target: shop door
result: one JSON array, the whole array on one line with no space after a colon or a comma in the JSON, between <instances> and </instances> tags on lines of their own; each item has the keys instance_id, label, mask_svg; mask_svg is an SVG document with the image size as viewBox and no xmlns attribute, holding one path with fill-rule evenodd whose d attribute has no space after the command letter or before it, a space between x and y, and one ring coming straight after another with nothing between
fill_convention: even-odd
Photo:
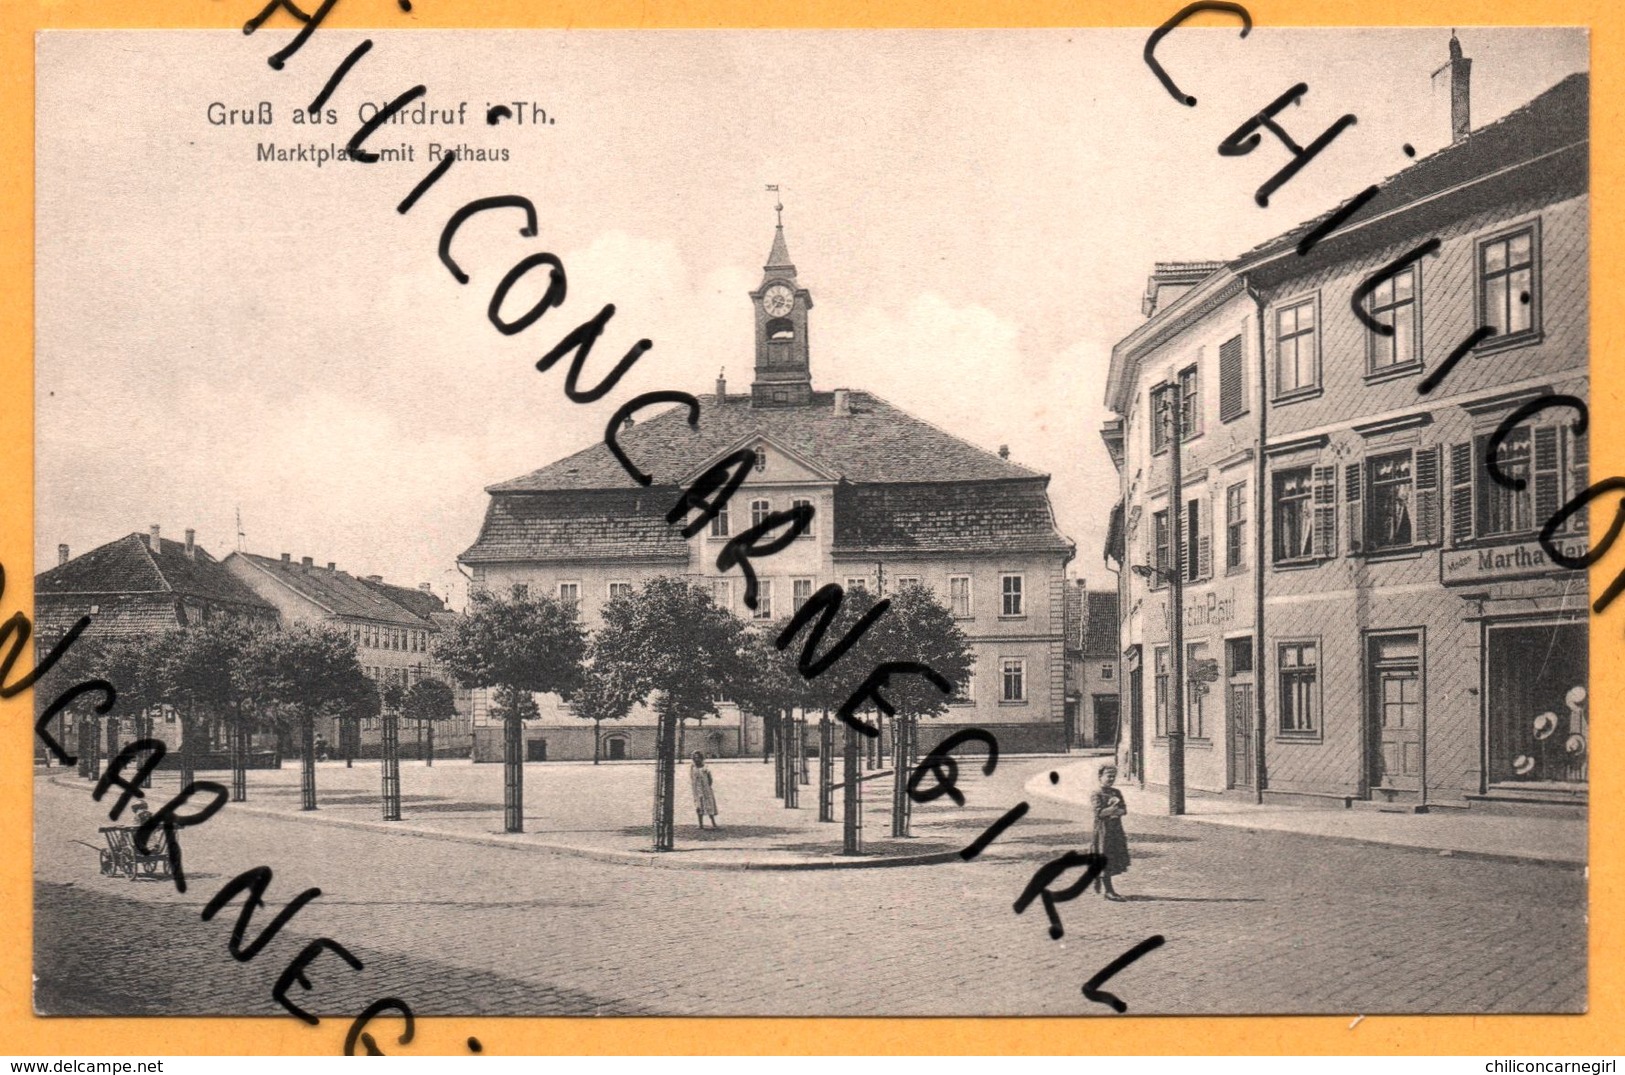
<instances>
[{"instance_id":1,"label":"shop door","mask_svg":"<svg viewBox=\"0 0 1625 1075\"><path fill-rule=\"evenodd\" d=\"M1227 686L1225 711L1229 757L1229 787L1252 787L1254 782L1254 765L1253 714L1254 704L1253 643L1251 638L1226 639Z\"/></svg>"},{"instance_id":2,"label":"shop door","mask_svg":"<svg viewBox=\"0 0 1625 1075\"><path fill-rule=\"evenodd\" d=\"M1118 739L1118 726L1120 718L1120 701L1117 696L1107 695L1097 695L1092 698L1093 706L1094 732L1093 746L1116 746Z\"/></svg>"},{"instance_id":3,"label":"shop door","mask_svg":"<svg viewBox=\"0 0 1625 1075\"><path fill-rule=\"evenodd\" d=\"M1423 703L1421 689L1420 648L1418 634L1375 635L1369 639L1368 722L1371 729L1370 771L1372 788L1398 791L1416 791L1420 789L1423 753Z\"/></svg>"},{"instance_id":4,"label":"shop door","mask_svg":"<svg viewBox=\"0 0 1625 1075\"><path fill-rule=\"evenodd\" d=\"M1130 722L1129 733L1129 771L1125 776L1137 781L1144 781L1143 758L1144 745L1143 724L1143 672L1137 660L1130 671L1129 680Z\"/></svg>"}]
</instances>

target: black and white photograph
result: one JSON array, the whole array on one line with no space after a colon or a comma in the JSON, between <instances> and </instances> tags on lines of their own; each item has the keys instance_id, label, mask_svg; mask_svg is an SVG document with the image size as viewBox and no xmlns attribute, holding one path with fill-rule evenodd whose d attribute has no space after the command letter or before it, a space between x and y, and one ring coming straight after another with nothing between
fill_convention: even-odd
<instances>
[{"instance_id":1,"label":"black and white photograph","mask_svg":"<svg viewBox=\"0 0 1625 1075\"><path fill-rule=\"evenodd\" d=\"M1166 26L1149 29L449 31L291 29L287 18L239 31L43 31L36 38L34 658L33 1008L40 1016L354 1016L386 996L421 1016L1046 1016L1581 1013L1588 1009L1590 152L1590 38L1585 28Z\"/></svg>"}]
</instances>

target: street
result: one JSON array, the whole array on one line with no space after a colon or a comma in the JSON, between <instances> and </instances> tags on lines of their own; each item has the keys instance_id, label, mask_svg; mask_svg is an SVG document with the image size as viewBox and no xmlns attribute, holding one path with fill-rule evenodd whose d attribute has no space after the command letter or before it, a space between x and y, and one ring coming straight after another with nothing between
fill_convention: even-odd
<instances>
[{"instance_id":1,"label":"street","mask_svg":"<svg viewBox=\"0 0 1625 1075\"><path fill-rule=\"evenodd\" d=\"M290 995L314 1012L350 1017L381 995L403 997L418 1014L1007 1015L1113 1014L1080 993L1084 980L1152 934L1167 940L1104 984L1136 1013L1317 1013L1582 1011L1586 1001L1586 877L1577 870L1210 826L1140 813L1126 819L1134 863L1117 885L1131 902L1108 904L1092 893L1057 905L1066 935L1052 941L1039 900L1018 916L1011 907L1038 867L1069 850L1089 850L1079 809L1029 796L1033 808L974 861L890 868L793 871L662 868L408 834L394 835L226 808L201 826L180 831L189 889L99 876L93 849L108 804L92 804L88 783L36 778L36 1008L46 1014L283 1014L270 989L291 958L313 937L332 937L366 964L359 974L326 952L308 970L313 990ZM967 844L1023 797L1023 784L1056 760L1006 758L991 778L964 764L965 807L943 800L916 809L917 828ZM229 878L263 864L275 875L246 937L253 938L302 889L323 889L252 962L238 963L226 950L242 899L205 923L198 912ZM430 794L438 782L477 778L500 795L500 769L405 766L408 820L458 806ZM527 766L527 791L545 774L553 791L527 798L527 812L543 817L583 807L558 787L603 779L589 767ZM719 784L731 795L756 794L767 767L740 763L720 769ZM176 790L173 775L160 775L150 799L160 805ZM679 804L679 845L695 836L685 797ZM643 785L651 770L637 764L626 775ZM801 814L816 813L815 796L804 789ZM866 823L882 829L885 812L876 804ZM646 819L646 800L626 807Z\"/></svg>"}]
</instances>

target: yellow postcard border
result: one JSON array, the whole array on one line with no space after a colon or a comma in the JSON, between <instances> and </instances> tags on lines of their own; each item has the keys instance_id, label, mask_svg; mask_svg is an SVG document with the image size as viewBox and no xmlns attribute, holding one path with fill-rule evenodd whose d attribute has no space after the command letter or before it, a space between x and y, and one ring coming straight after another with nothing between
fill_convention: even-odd
<instances>
[{"instance_id":1,"label":"yellow postcard border","mask_svg":"<svg viewBox=\"0 0 1625 1075\"><path fill-rule=\"evenodd\" d=\"M959 1019L640 1019L633 1034L620 1019L441 1018L420 1020L412 1054L465 1053L470 1034L494 1054L741 1053L1094 1053L1579 1055L1618 1053L1625 997L1619 849L1605 838L1595 843L1590 874L1590 1013L1580 1016L1372 1016L1351 1027L1351 1016L1183 1018L1134 1017ZM7 441L0 465L6 510L0 512L0 559L10 585L0 615L29 609L32 549L34 33L45 28L239 28L261 0L147 0L135 5L92 0L5 0L0 11L0 349L7 391L0 392L0 429ZM417 1L408 15L392 0L348 0L335 8L326 25L346 28L957 27L1113 25L1153 27L1174 13L1183 0L1067 4L1046 0L823 0L795 5L754 0L568 0ZM336 1019L313 1029L290 1018L39 1018L32 1015L31 709L25 696L2 703L7 725L0 807L8 821L0 855L0 911L10 927L0 934L0 1052L37 1056L339 1053L346 1026ZM1619 341L1625 310L1613 271L1622 243L1621 215L1614 210L1625 168L1622 116L1625 9L1597 2L1447 4L1438 0L1356 0L1335 10L1297 0L1254 0L1247 5L1257 25L1581 25L1592 32L1592 353L1606 361ZM1621 382L1593 374L1592 387L1594 474L1625 474L1625 433L1606 418L1625 412ZM1625 682L1625 666L1613 652L1625 606L1601 616L1592 635L1592 697L1615 700ZM1607 834L1625 815L1625 782L1605 778L1592 793L1592 832ZM1605 701L1592 744L1598 772L1619 772L1621 736ZM1623 564L1617 552L1601 563L1591 583L1596 594Z\"/></svg>"}]
</instances>

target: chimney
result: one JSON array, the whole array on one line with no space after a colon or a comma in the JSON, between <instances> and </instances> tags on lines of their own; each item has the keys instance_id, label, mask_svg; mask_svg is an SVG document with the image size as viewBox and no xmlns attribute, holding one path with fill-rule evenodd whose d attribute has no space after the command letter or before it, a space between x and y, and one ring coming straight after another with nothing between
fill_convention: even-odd
<instances>
[{"instance_id":1,"label":"chimney","mask_svg":"<svg viewBox=\"0 0 1625 1075\"><path fill-rule=\"evenodd\" d=\"M716 394L718 405L725 403L726 399L726 390L725 367L719 373L716 383Z\"/></svg>"},{"instance_id":2,"label":"chimney","mask_svg":"<svg viewBox=\"0 0 1625 1075\"><path fill-rule=\"evenodd\" d=\"M68 544L58 544L58 564L59 566L67 563L70 557L70 549Z\"/></svg>"},{"instance_id":3,"label":"chimney","mask_svg":"<svg viewBox=\"0 0 1625 1075\"><path fill-rule=\"evenodd\" d=\"M185 539L185 555L190 559L196 559L195 529L188 528L184 531Z\"/></svg>"},{"instance_id":4,"label":"chimney","mask_svg":"<svg viewBox=\"0 0 1625 1075\"><path fill-rule=\"evenodd\" d=\"M839 417L851 415L849 396L849 390L844 388L836 388L834 392L834 415Z\"/></svg>"},{"instance_id":5,"label":"chimney","mask_svg":"<svg viewBox=\"0 0 1625 1075\"><path fill-rule=\"evenodd\" d=\"M313 565L313 558L309 556L305 556L301 558L301 564L302 568L308 571Z\"/></svg>"},{"instance_id":6,"label":"chimney","mask_svg":"<svg viewBox=\"0 0 1625 1075\"><path fill-rule=\"evenodd\" d=\"M284 551L280 556L281 563L284 565L289 565L291 560L290 554Z\"/></svg>"},{"instance_id":7,"label":"chimney","mask_svg":"<svg viewBox=\"0 0 1625 1075\"><path fill-rule=\"evenodd\" d=\"M418 589L423 592L432 594L432 587L430 582L423 582L418 585Z\"/></svg>"},{"instance_id":8,"label":"chimney","mask_svg":"<svg viewBox=\"0 0 1625 1075\"><path fill-rule=\"evenodd\" d=\"M1449 61L1432 74L1433 93L1436 101L1441 92L1449 92L1451 138L1452 143L1459 142L1468 136L1471 130L1470 115L1470 89L1471 59L1464 57L1460 43L1453 30L1449 45Z\"/></svg>"},{"instance_id":9,"label":"chimney","mask_svg":"<svg viewBox=\"0 0 1625 1075\"><path fill-rule=\"evenodd\" d=\"M377 584L381 584L383 581L382 576L374 574L367 576L367 581Z\"/></svg>"},{"instance_id":10,"label":"chimney","mask_svg":"<svg viewBox=\"0 0 1625 1075\"><path fill-rule=\"evenodd\" d=\"M331 561L326 564L326 568L328 572L332 573L336 573L336 562L331 562Z\"/></svg>"},{"instance_id":11,"label":"chimney","mask_svg":"<svg viewBox=\"0 0 1625 1075\"><path fill-rule=\"evenodd\" d=\"M160 552L160 526L155 524L150 527L149 538L149 546L152 552L156 554Z\"/></svg>"},{"instance_id":12,"label":"chimney","mask_svg":"<svg viewBox=\"0 0 1625 1075\"><path fill-rule=\"evenodd\" d=\"M998 449L998 453L1001 459L1007 460L1009 457L1009 446L1006 444L1001 444Z\"/></svg>"}]
</instances>

